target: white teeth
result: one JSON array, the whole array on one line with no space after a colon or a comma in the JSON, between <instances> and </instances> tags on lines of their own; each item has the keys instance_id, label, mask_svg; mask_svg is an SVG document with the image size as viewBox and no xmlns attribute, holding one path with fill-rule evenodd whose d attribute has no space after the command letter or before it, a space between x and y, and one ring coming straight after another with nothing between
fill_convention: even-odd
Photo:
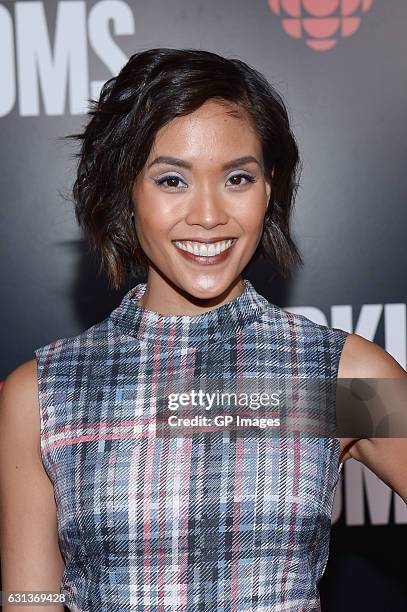
<instances>
[{"instance_id":1,"label":"white teeth","mask_svg":"<svg viewBox=\"0 0 407 612\"><path fill-rule=\"evenodd\" d=\"M199 256L204 256L209 257L217 255L225 250L230 247L233 242L232 238L231 240L222 241L215 243L206 244L202 243L189 241L183 242L179 241L175 241L175 245L181 249L189 252Z\"/></svg>"}]
</instances>

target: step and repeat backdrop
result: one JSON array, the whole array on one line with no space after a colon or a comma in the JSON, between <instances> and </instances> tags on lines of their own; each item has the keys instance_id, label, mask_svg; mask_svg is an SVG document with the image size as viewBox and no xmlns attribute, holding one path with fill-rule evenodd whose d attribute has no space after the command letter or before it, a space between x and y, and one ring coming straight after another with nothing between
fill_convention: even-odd
<instances>
[{"instance_id":1,"label":"step and repeat backdrop","mask_svg":"<svg viewBox=\"0 0 407 612\"><path fill-rule=\"evenodd\" d=\"M106 278L97 274L98 263L91 256L74 219L72 203L67 199L74 177L75 149L60 137L80 130L86 119L89 97L97 97L104 82L118 72L133 52L152 47L203 48L246 61L265 74L286 101L304 165L294 213L294 233L305 263L288 281L277 280L266 266L251 266L247 275L259 291L275 304L323 324L342 328L380 344L406 369L407 330L406 319L407 285L406 271L407 187L407 3L403 0L153 0L49 1L0 1L0 172L1 358L0 380L20 364L34 357L33 350L57 338L74 335L106 317L129 287L144 279L135 279L120 291L109 290ZM407 509L403 501L362 464L350 459L343 467L335 496L330 557L320 587L323 609L328 612L406 610L405 554L407 526Z\"/></svg>"}]
</instances>

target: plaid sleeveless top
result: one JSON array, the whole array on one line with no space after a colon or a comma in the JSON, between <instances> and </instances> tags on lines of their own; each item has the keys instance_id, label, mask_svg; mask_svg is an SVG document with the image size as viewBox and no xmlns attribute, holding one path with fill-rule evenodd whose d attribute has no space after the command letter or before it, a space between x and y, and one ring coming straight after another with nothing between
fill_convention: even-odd
<instances>
[{"instance_id":1,"label":"plaid sleeveless top","mask_svg":"<svg viewBox=\"0 0 407 612\"><path fill-rule=\"evenodd\" d=\"M163 315L137 304L147 288L144 282L133 287L106 319L74 337L59 339L35 350L38 371L42 462L54 486L59 544L65 563L60 589L67 595L67 607L74 612L174 611L275 612L321 610L317 586L328 560L333 498L340 468L340 443L335 436L242 436L226 430L198 436L179 435L159 436L155 426L156 408L155 396L159 383L204 377L231 381L248 377L336 379L339 359L347 332L314 323L306 317L277 307L257 292L246 278L244 293L214 310L192 316ZM330 403L324 416L331 419L335 406Z\"/></svg>"}]
</instances>

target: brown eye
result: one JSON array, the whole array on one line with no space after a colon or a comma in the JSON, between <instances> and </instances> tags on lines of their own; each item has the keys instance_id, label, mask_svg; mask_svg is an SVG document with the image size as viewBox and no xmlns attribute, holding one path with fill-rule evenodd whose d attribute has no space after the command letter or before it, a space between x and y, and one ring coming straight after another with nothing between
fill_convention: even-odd
<instances>
[{"instance_id":1,"label":"brown eye","mask_svg":"<svg viewBox=\"0 0 407 612\"><path fill-rule=\"evenodd\" d=\"M175 175L167 175L155 180L156 184L160 186L163 184L164 188L178 190L183 188L180 187L180 183L184 183L181 178Z\"/></svg>"},{"instance_id":2,"label":"brown eye","mask_svg":"<svg viewBox=\"0 0 407 612\"><path fill-rule=\"evenodd\" d=\"M180 179L176 178L169 178L165 180L165 181L169 187L178 187L178 184Z\"/></svg>"},{"instance_id":3,"label":"brown eye","mask_svg":"<svg viewBox=\"0 0 407 612\"><path fill-rule=\"evenodd\" d=\"M229 181L238 181L233 183L233 186L235 186L239 187L249 183L254 183L256 179L254 178L256 177L246 174L244 174L240 173L242 174L237 174L230 177ZM244 183L242 183L242 179L244 179L248 182Z\"/></svg>"}]
</instances>

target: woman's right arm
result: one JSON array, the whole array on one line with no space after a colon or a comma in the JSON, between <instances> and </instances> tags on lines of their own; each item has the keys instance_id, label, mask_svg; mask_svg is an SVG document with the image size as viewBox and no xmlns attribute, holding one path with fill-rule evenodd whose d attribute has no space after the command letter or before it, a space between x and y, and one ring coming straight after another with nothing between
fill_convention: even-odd
<instances>
[{"instance_id":1,"label":"woman's right arm","mask_svg":"<svg viewBox=\"0 0 407 612\"><path fill-rule=\"evenodd\" d=\"M53 485L45 470L41 459L40 446L40 424L36 360L34 359L19 366L7 377L0 393L0 550L2 591L46 591L59 592L64 563L58 546L56 512ZM3 604L3 612L15 612L19 610L26 612L58 612L64 609L60 603L52 606L32 605L19 606Z\"/></svg>"}]
</instances>

